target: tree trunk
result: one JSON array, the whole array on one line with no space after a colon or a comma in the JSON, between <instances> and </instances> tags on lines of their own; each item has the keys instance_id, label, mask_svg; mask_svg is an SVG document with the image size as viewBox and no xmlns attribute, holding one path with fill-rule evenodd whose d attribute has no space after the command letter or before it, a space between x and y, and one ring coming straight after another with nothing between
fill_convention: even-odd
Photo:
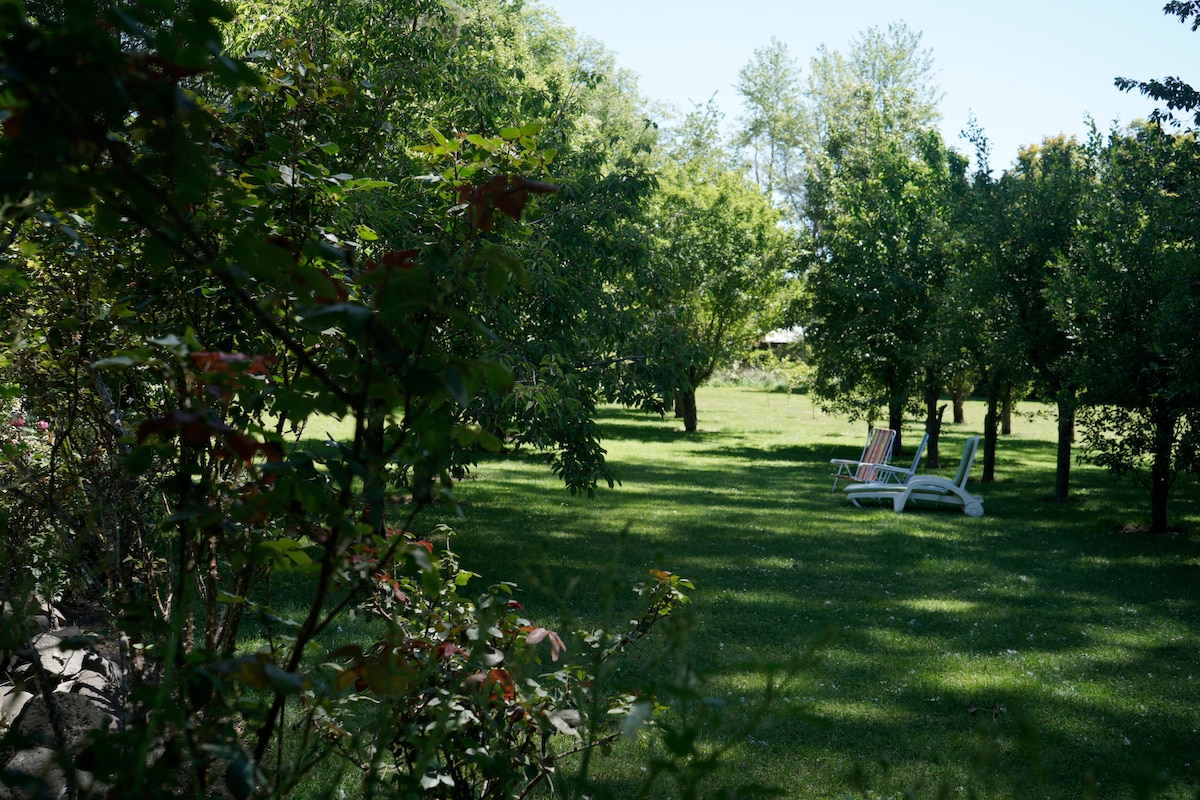
<instances>
[{"instance_id":1,"label":"tree trunk","mask_svg":"<svg viewBox=\"0 0 1200 800\"><path fill-rule=\"evenodd\" d=\"M681 390L677 396L677 404L681 411L685 429L686 432L693 433L698 430L698 423L695 390L690 388Z\"/></svg>"},{"instance_id":2,"label":"tree trunk","mask_svg":"<svg viewBox=\"0 0 1200 800\"><path fill-rule=\"evenodd\" d=\"M895 431L895 437L893 443L893 453L897 453L902 451L902 441L903 407L903 402L889 401L889 420L888 427Z\"/></svg>"},{"instance_id":3,"label":"tree trunk","mask_svg":"<svg viewBox=\"0 0 1200 800\"><path fill-rule=\"evenodd\" d=\"M1059 393L1057 402L1058 422L1057 461L1054 503L1068 503L1072 444L1074 437L1075 395L1064 390Z\"/></svg>"},{"instance_id":4,"label":"tree trunk","mask_svg":"<svg viewBox=\"0 0 1200 800\"><path fill-rule=\"evenodd\" d=\"M1176 431L1176 420L1168 409L1159 407L1153 411L1153 432L1154 450L1151 471L1151 515L1150 532L1156 534L1169 532L1168 517L1168 501L1171 482L1172 462L1172 454Z\"/></svg>"},{"instance_id":5,"label":"tree trunk","mask_svg":"<svg viewBox=\"0 0 1200 800\"><path fill-rule=\"evenodd\" d=\"M987 409L984 422L984 458L982 483L995 483L995 463L998 438L1000 396L999 385L992 384L988 386L987 399Z\"/></svg>"},{"instance_id":6,"label":"tree trunk","mask_svg":"<svg viewBox=\"0 0 1200 800\"><path fill-rule=\"evenodd\" d=\"M925 373L924 399L926 410L925 430L929 437L926 452L926 468L931 469L940 469L939 438L941 427L941 420L945 410L944 404L939 412L937 404L940 397L940 387L932 369L927 367Z\"/></svg>"},{"instance_id":7,"label":"tree trunk","mask_svg":"<svg viewBox=\"0 0 1200 800\"><path fill-rule=\"evenodd\" d=\"M1013 430L1012 425L1012 415L1015 402L1013 398L1013 385L1007 384L1004 389L1002 399L1002 424L1001 431L1002 435L1011 435Z\"/></svg>"},{"instance_id":8,"label":"tree trunk","mask_svg":"<svg viewBox=\"0 0 1200 800\"><path fill-rule=\"evenodd\" d=\"M966 380L960 377L956 379L947 387L951 397L953 413L953 424L965 424L965 401L969 393L974 387Z\"/></svg>"}]
</instances>

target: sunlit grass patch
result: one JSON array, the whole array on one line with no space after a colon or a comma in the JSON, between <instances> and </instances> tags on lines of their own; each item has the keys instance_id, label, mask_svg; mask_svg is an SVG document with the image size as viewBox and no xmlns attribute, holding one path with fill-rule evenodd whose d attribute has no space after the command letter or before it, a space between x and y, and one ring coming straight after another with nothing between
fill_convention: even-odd
<instances>
[{"instance_id":1,"label":"sunlit grass patch","mask_svg":"<svg viewBox=\"0 0 1200 800\"><path fill-rule=\"evenodd\" d=\"M1072 504L1052 504L1055 424L1049 415L1018 416L1014 434L1000 439L996 484L980 484L977 464L971 489L985 498L986 516L972 520L957 512L856 509L830 488L829 459L860 452L867 426L824 414L803 396L721 387L700 392L700 434L687 437L677 421L620 409L607 409L599 420L620 486L589 499L567 495L534 453L489 459L457 490L468 511L452 541L467 567L491 580L517 579L529 615L556 616L561 606L533 586L551 586L576 620L594 622L605 606L605 574L616 571L618 595L656 566L693 580L690 652L704 688L732 707L749 707L765 684L763 665L786 663L831 631L833 638L778 702L789 715L737 746L727 780L760 778L783 788L785 797L842 797L858 793L853 775L862 774L878 797L915 789L924 797L945 783L951 796L1077 798L1091 779L1105 798L1132 798L1143 768L1165 769L1168 798L1192 798L1200 782L1200 728L1191 712L1200 705L1200 539L1118 533L1122 525L1145 514L1146 495L1085 463L1073 466ZM966 425L945 425L940 475L954 470L964 438L981 430L982 406L971 402ZM629 743L602 761L613 781L640 768ZM1171 512L1180 520L1200 518L1200 495L1192 484L1180 488ZM920 438L920 422L905 424L907 448ZM819 713L823 726L803 720L802 709Z\"/></svg>"}]
</instances>

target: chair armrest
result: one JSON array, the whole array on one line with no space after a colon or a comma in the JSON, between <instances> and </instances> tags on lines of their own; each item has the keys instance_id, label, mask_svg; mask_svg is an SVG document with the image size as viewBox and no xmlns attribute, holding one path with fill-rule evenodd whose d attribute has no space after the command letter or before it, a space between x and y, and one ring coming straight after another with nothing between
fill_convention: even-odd
<instances>
[{"instance_id":1,"label":"chair armrest","mask_svg":"<svg viewBox=\"0 0 1200 800\"><path fill-rule=\"evenodd\" d=\"M875 466L876 471L892 473L896 475L912 476L914 474L912 470L907 467L887 464L879 464Z\"/></svg>"},{"instance_id":2,"label":"chair armrest","mask_svg":"<svg viewBox=\"0 0 1200 800\"><path fill-rule=\"evenodd\" d=\"M940 476L920 475L915 475L907 481L905 485L913 490L928 488L929 489L938 489L958 493L963 492L963 490L950 480Z\"/></svg>"}]
</instances>

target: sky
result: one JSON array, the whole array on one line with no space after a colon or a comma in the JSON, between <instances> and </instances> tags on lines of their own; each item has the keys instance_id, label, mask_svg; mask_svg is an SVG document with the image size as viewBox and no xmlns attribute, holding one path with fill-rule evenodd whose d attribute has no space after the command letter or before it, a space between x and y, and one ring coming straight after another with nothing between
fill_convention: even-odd
<instances>
[{"instance_id":1,"label":"sky","mask_svg":"<svg viewBox=\"0 0 1200 800\"><path fill-rule=\"evenodd\" d=\"M972 113L991 143L991 168L1000 170L1012 163L1020 147L1060 133L1086 138L1088 114L1102 131L1147 116L1156 104L1137 93L1122 93L1112 83L1117 75L1142 80L1176 75L1193 84L1200 83L1200 34L1162 12L1162 0L779 0L538 0L579 33L601 41L615 55L618 66L636 73L641 94L685 112L713 98L731 126L743 112L735 86L739 70L774 37L783 42L807 78L809 61L820 45L845 53L859 31L900 21L922 34L922 45L933 52L936 79L943 93L941 131L947 143L969 156L974 148L960 136Z\"/></svg>"}]
</instances>

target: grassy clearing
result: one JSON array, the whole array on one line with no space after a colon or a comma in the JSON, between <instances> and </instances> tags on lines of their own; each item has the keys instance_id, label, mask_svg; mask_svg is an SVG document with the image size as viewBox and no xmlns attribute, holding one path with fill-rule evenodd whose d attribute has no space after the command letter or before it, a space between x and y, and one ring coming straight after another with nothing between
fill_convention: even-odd
<instances>
[{"instance_id":1,"label":"grassy clearing","mask_svg":"<svg viewBox=\"0 0 1200 800\"><path fill-rule=\"evenodd\" d=\"M549 621L564 612L588 625L599 621L611 567L630 584L656 565L695 581L692 652L712 691L743 703L760 687L749 661L784 661L829 629L836 632L817 669L793 687L787 702L813 710L827 725L786 721L737 745L736 777L779 785L788 797L883 796L922 786L927 797L942 785L954 796L1079 798L1092 785L1100 797L1134 797L1153 784L1171 798L1195 797L1200 778L1200 536L1149 537L1120 531L1145 516L1146 494L1082 464L1073 473L1074 502L1062 507L1047 502L1054 481L1053 421L1047 416L1019 419L1014 435L1002 438L996 485L972 485L985 498L986 516L976 520L948 510L905 513L854 508L830 488L828 459L858 453L866 427L820 413L803 397L736 388L714 388L700 392L701 433L686 437L676 422L615 409L602 415L608 453L622 484L591 499L569 496L536 457L518 455L488 461L458 491L468 510L453 544L466 566L492 581L517 580L530 615ZM946 473L957 464L962 440L982 429L982 407L972 405L965 425L946 425L941 452ZM1194 482L1178 489L1173 521L1200 530L1200 504ZM600 763L604 773L618 780L635 769L631 744ZM920 433L916 420L904 431L911 448Z\"/></svg>"}]
</instances>

